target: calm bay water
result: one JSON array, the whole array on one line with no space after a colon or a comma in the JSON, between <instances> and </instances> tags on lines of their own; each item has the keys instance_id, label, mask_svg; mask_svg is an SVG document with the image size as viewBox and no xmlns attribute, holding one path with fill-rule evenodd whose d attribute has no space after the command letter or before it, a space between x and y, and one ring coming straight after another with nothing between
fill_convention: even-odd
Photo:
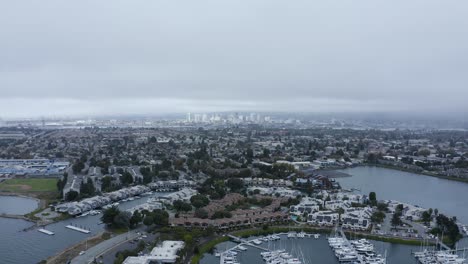
<instances>
[{"instance_id":1,"label":"calm bay water","mask_svg":"<svg viewBox=\"0 0 468 264\"><path fill-rule=\"evenodd\" d=\"M23 215L33 211L38 207L38 200L30 198L23 197L9 196L0 196L0 215L2 214L19 215Z\"/></svg>"},{"instance_id":2,"label":"calm bay water","mask_svg":"<svg viewBox=\"0 0 468 264\"><path fill-rule=\"evenodd\" d=\"M352 177L341 178L337 179L343 188L349 189L354 188L359 189L362 194L368 194L372 191L376 192L378 199L387 199L396 200L420 206L424 208L436 208L442 213L452 216L456 216L459 221L468 225L468 184L460 182L453 181L417 174L382 168L365 166L367 167L358 167L341 170L338 171L352 175Z\"/></svg>"},{"instance_id":3,"label":"calm bay water","mask_svg":"<svg viewBox=\"0 0 468 264\"><path fill-rule=\"evenodd\" d=\"M98 233L104 230L104 225L98 225L101 215L81 217L82 218L74 218L49 225L44 228L51 231L56 235L50 236L38 232L36 228L26 231L23 230L33 225L33 223L21 220L13 219L0 218L0 264L34 264L53 255ZM123 203L118 206L122 210L129 209L139 204L146 202L147 196L140 199ZM65 228L68 224L76 225L91 230L91 234L85 234ZM158 193L157 197L166 193Z\"/></svg>"}]
</instances>

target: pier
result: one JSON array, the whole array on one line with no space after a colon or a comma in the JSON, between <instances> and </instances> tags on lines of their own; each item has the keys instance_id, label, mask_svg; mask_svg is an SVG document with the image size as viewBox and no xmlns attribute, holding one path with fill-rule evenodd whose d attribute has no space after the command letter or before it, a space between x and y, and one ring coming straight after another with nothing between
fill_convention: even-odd
<instances>
[{"instance_id":1,"label":"pier","mask_svg":"<svg viewBox=\"0 0 468 264\"><path fill-rule=\"evenodd\" d=\"M230 251L236 249L238 246L245 245L260 249L260 250L267 251L268 251L268 249L260 246L258 245L253 244L252 241L256 239L253 239L249 241L246 240L232 235L226 235L235 241L236 242L241 243L236 246L230 249L223 252L224 253L228 251ZM280 235L282 234L277 234Z\"/></svg>"},{"instance_id":2,"label":"pier","mask_svg":"<svg viewBox=\"0 0 468 264\"><path fill-rule=\"evenodd\" d=\"M224 264L225 262L225 256L227 252L235 250L240 246L244 245L252 247L257 248L264 251L268 251L269 249L256 245L251 242L255 240L256 239L253 239L249 241L245 239L240 238L233 235L228 234L227 236L233 240L235 242L239 243L239 244L235 246L220 253L220 264Z\"/></svg>"},{"instance_id":3,"label":"pier","mask_svg":"<svg viewBox=\"0 0 468 264\"><path fill-rule=\"evenodd\" d=\"M51 231L44 229L38 229L39 232L49 235L54 235L55 233Z\"/></svg>"},{"instance_id":4,"label":"pier","mask_svg":"<svg viewBox=\"0 0 468 264\"><path fill-rule=\"evenodd\" d=\"M239 243L239 244L235 246L220 253L219 258L220 256L220 264L225 264L225 259L228 255L229 257L229 252L237 249L242 246L248 246L259 249L263 251L270 251L270 249L261 246L254 243L253 241L260 239L258 238L247 240L230 234L226 235L230 238L235 242ZM313 237L318 238L319 234L306 234L302 237ZM276 233L273 235L280 236L286 236L290 233ZM294 236L294 238L299 238L295 236Z\"/></svg>"},{"instance_id":5,"label":"pier","mask_svg":"<svg viewBox=\"0 0 468 264\"><path fill-rule=\"evenodd\" d=\"M74 230L80 232L87 234L89 234L91 231L71 225L68 225L64 227L66 227L66 228Z\"/></svg>"},{"instance_id":6,"label":"pier","mask_svg":"<svg viewBox=\"0 0 468 264\"><path fill-rule=\"evenodd\" d=\"M446 245L442 242L442 240L437 239L437 243L436 243L441 249L446 250L451 250L451 248Z\"/></svg>"}]
</instances>

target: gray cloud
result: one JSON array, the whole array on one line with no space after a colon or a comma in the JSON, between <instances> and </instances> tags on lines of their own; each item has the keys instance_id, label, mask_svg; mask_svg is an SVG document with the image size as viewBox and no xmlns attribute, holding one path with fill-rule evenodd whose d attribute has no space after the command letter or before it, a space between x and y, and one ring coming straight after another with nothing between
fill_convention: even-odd
<instances>
[{"instance_id":1,"label":"gray cloud","mask_svg":"<svg viewBox=\"0 0 468 264\"><path fill-rule=\"evenodd\" d=\"M67 114L151 113L155 111L180 112L188 110L211 111L222 110L347 111L467 111L468 84L468 3L464 1L346 1L264 1L77 1L32 1L27 5L14 1L0 2L0 103L1 115L12 116ZM29 103L20 108L12 106L12 102Z\"/></svg>"}]
</instances>

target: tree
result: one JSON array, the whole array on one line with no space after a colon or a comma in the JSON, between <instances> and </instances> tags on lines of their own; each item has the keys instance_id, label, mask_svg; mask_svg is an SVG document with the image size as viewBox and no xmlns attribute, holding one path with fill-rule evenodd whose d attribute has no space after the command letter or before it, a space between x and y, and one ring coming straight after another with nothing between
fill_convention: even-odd
<instances>
[{"instance_id":1,"label":"tree","mask_svg":"<svg viewBox=\"0 0 468 264\"><path fill-rule=\"evenodd\" d=\"M341 217L343 213L344 215L345 211L344 209L340 207L340 209L339 207L336 211L338 214L339 218L339 222L341 222Z\"/></svg>"},{"instance_id":2,"label":"tree","mask_svg":"<svg viewBox=\"0 0 468 264\"><path fill-rule=\"evenodd\" d=\"M188 245L191 245L193 242L193 236L190 234L185 234L183 238L185 243Z\"/></svg>"},{"instance_id":3,"label":"tree","mask_svg":"<svg viewBox=\"0 0 468 264\"><path fill-rule=\"evenodd\" d=\"M80 192L82 196L89 197L94 195L95 193L95 189L94 184L91 178L88 178L86 182L82 182L80 186Z\"/></svg>"},{"instance_id":4,"label":"tree","mask_svg":"<svg viewBox=\"0 0 468 264\"><path fill-rule=\"evenodd\" d=\"M76 174L77 174L81 172L85 167L84 163L82 161L78 161L72 165L72 169L75 175Z\"/></svg>"},{"instance_id":5,"label":"tree","mask_svg":"<svg viewBox=\"0 0 468 264\"><path fill-rule=\"evenodd\" d=\"M167 226L169 223L169 215L166 211L159 209L153 211L152 215L154 219L154 223L159 226Z\"/></svg>"},{"instance_id":6,"label":"tree","mask_svg":"<svg viewBox=\"0 0 468 264\"><path fill-rule=\"evenodd\" d=\"M227 182L227 186L234 192L242 190L244 186L244 182L241 179L237 178L230 178Z\"/></svg>"},{"instance_id":7,"label":"tree","mask_svg":"<svg viewBox=\"0 0 468 264\"><path fill-rule=\"evenodd\" d=\"M436 235L440 235L445 234L449 239L451 244L455 244L455 243L461 236L458 225L457 225L455 217L450 218L442 214L439 214L436 218L437 229L433 229L431 233L436 233Z\"/></svg>"},{"instance_id":8,"label":"tree","mask_svg":"<svg viewBox=\"0 0 468 264\"><path fill-rule=\"evenodd\" d=\"M62 178L58 180L56 186L57 184L57 188L60 193L64 192L63 191L63 187L64 188L67 182L68 177L68 173L65 172Z\"/></svg>"},{"instance_id":9,"label":"tree","mask_svg":"<svg viewBox=\"0 0 468 264\"><path fill-rule=\"evenodd\" d=\"M200 208L200 209L195 210L195 216L199 218L205 219L208 218L208 212L205 210Z\"/></svg>"},{"instance_id":10,"label":"tree","mask_svg":"<svg viewBox=\"0 0 468 264\"><path fill-rule=\"evenodd\" d=\"M112 181L112 177L108 176L104 176L101 181L102 181L101 185L101 189L104 191L109 191L111 188Z\"/></svg>"},{"instance_id":11,"label":"tree","mask_svg":"<svg viewBox=\"0 0 468 264\"><path fill-rule=\"evenodd\" d=\"M427 225L431 220L431 215L428 211L424 211L422 214L421 220Z\"/></svg>"},{"instance_id":12,"label":"tree","mask_svg":"<svg viewBox=\"0 0 468 264\"><path fill-rule=\"evenodd\" d=\"M251 162L254 156L253 151L251 148L248 148L246 152L246 157L248 161L248 163L252 163Z\"/></svg>"},{"instance_id":13,"label":"tree","mask_svg":"<svg viewBox=\"0 0 468 264\"><path fill-rule=\"evenodd\" d=\"M376 205L377 201L376 194L375 192L370 192L369 195L369 200L371 205Z\"/></svg>"},{"instance_id":14,"label":"tree","mask_svg":"<svg viewBox=\"0 0 468 264\"><path fill-rule=\"evenodd\" d=\"M402 224L401 217L400 219L401 215L402 214L400 214L396 212L393 215L392 219L391 220L391 225L395 227L398 226L400 226Z\"/></svg>"},{"instance_id":15,"label":"tree","mask_svg":"<svg viewBox=\"0 0 468 264\"><path fill-rule=\"evenodd\" d=\"M403 204L398 204L396 208L396 211L399 211L400 213L401 214L404 208Z\"/></svg>"},{"instance_id":16,"label":"tree","mask_svg":"<svg viewBox=\"0 0 468 264\"><path fill-rule=\"evenodd\" d=\"M143 221L143 224L147 226L152 226L150 225L154 224L154 218L151 216L146 216Z\"/></svg>"},{"instance_id":17,"label":"tree","mask_svg":"<svg viewBox=\"0 0 468 264\"><path fill-rule=\"evenodd\" d=\"M377 209L380 211L387 212L388 210L388 204L384 203L378 203L377 205Z\"/></svg>"},{"instance_id":18,"label":"tree","mask_svg":"<svg viewBox=\"0 0 468 264\"><path fill-rule=\"evenodd\" d=\"M122 228L126 228L130 227L130 221L131 217L132 217L130 212L124 211L120 211L119 214L116 215L113 220L113 224L115 227Z\"/></svg>"},{"instance_id":19,"label":"tree","mask_svg":"<svg viewBox=\"0 0 468 264\"><path fill-rule=\"evenodd\" d=\"M185 202L181 200L177 200L173 202L174 209L179 212L184 211L182 212L187 212L192 210L192 208L191 204Z\"/></svg>"},{"instance_id":20,"label":"tree","mask_svg":"<svg viewBox=\"0 0 468 264\"><path fill-rule=\"evenodd\" d=\"M230 218L232 217L232 214L229 212L224 210L220 211L216 211L212 216L211 219Z\"/></svg>"},{"instance_id":21,"label":"tree","mask_svg":"<svg viewBox=\"0 0 468 264\"><path fill-rule=\"evenodd\" d=\"M419 156L423 156L425 157L429 156L431 152L429 151L431 150L425 149L421 149L418 153Z\"/></svg>"},{"instance_id":22,"label":"tree","mask_svg":"<svg viewBox=\"0 0 468 264\"><path fill-rule=\"evenodd\" d=\"M150 168L148 167L141 167L140 170L140 172L143 176L143 182L144 184L148 184L148 183L152 182L153 178L153 174Z\"/></svg>"},{"instance_id":23,"label":"tree","mask_svg":"<svg viewBox=\"0 0 468 264\"><path fill-rule=\"evenodd\" d=\"M120 178L121 183L124 185L128 185L133 183L133 177L130 173L125 171Z\"/></svg>"},{"instance_id":24,"label":"tree","mask_svg":"<svg viewBox=\"0 0 468 264\"><path fill-rule=\"evenodd\" d=\"M112 225L114 223L114 219L120 212L120 211L117 206L112 206L104 211L102 216L101 219L102 222L108 225Z\"/></svg>"},{"instance_id":25,"label":"tree","mask_svg":"<svg viewBox=\"0 0 468 264\"><path fill-rule=\"evenodd\" d=\"M209 200L205 195L200 194L192 196L190 200L192 205L196 208L200 208L205 206L209 204Z\"/></svg>"},{"instance_id":26,"label":"tree","mask_svg":"<svg viewBox=\"0 0 468 264\"><path fill-rule=\"evenodd\" d=\"M143 217L139 211L137 210L135 210L130 220L130 226L131 228L135 228L140 222L142 222Z\"/></svg>"},{"instance_id":27,"label":"tree","mask_svg":"<svg viewBox=\"0 0 468 264\"><path fill-rule=\"evenodd\" d=\"M382 223L385 218L385 213L384 213L381 211L377 211L373 213L371 217L371 221L375 223Z\"/></svg>"},{"instance_id":28,"label":"tree","mask_svg":"<svg viewBox=\"0 0 468 264\"><path fill-rule=\"evenodd\" d=\"M67 201L73 201L77 199L79 195L79 193L77 191L71 190L66 194L65 199Z\"/></svg>"}]
</instances>

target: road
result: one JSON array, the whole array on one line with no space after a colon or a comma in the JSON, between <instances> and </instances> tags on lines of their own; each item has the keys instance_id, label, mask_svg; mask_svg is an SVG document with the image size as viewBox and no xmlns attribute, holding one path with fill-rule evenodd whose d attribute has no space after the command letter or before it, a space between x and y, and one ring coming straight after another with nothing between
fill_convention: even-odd
<instances>
[{"instance_id":1,"label":"road","mask_svg":"<svg viewBox=\"0 0 468 264\"><path fill-rule=\"evenodd\" d=\"M102 242L93 247L86 250L84 254L76 257L72 259L71 264L80 264L91 263L94 259L115 247L120 245L126 242L134 239L140 236L136 233L140 230L134 230L117 236L115 236Z\"/></svg>"},{"instance_id":2,"label":"road","mask_svg":"<svg viewBox=\"0 0 468 264\"><path fill-rule=\"evenodd\" d=\"M138 242L133 241L129 241L125 243L122 243L115 247L107 251L103 254L101 254L101 258L99 260L104 264L113 264L115 260L116 256L116 254L120 251L129 250L133 250L137 247L140 242L140 241L144 241L146 243L146 247L142 252L142 254L149 254L153 248L148 246L148 244L152 244L156 239L159 235L160 234L145 234L148 236L145 238L139 238Z\"/></svg>"}]
</instances>

